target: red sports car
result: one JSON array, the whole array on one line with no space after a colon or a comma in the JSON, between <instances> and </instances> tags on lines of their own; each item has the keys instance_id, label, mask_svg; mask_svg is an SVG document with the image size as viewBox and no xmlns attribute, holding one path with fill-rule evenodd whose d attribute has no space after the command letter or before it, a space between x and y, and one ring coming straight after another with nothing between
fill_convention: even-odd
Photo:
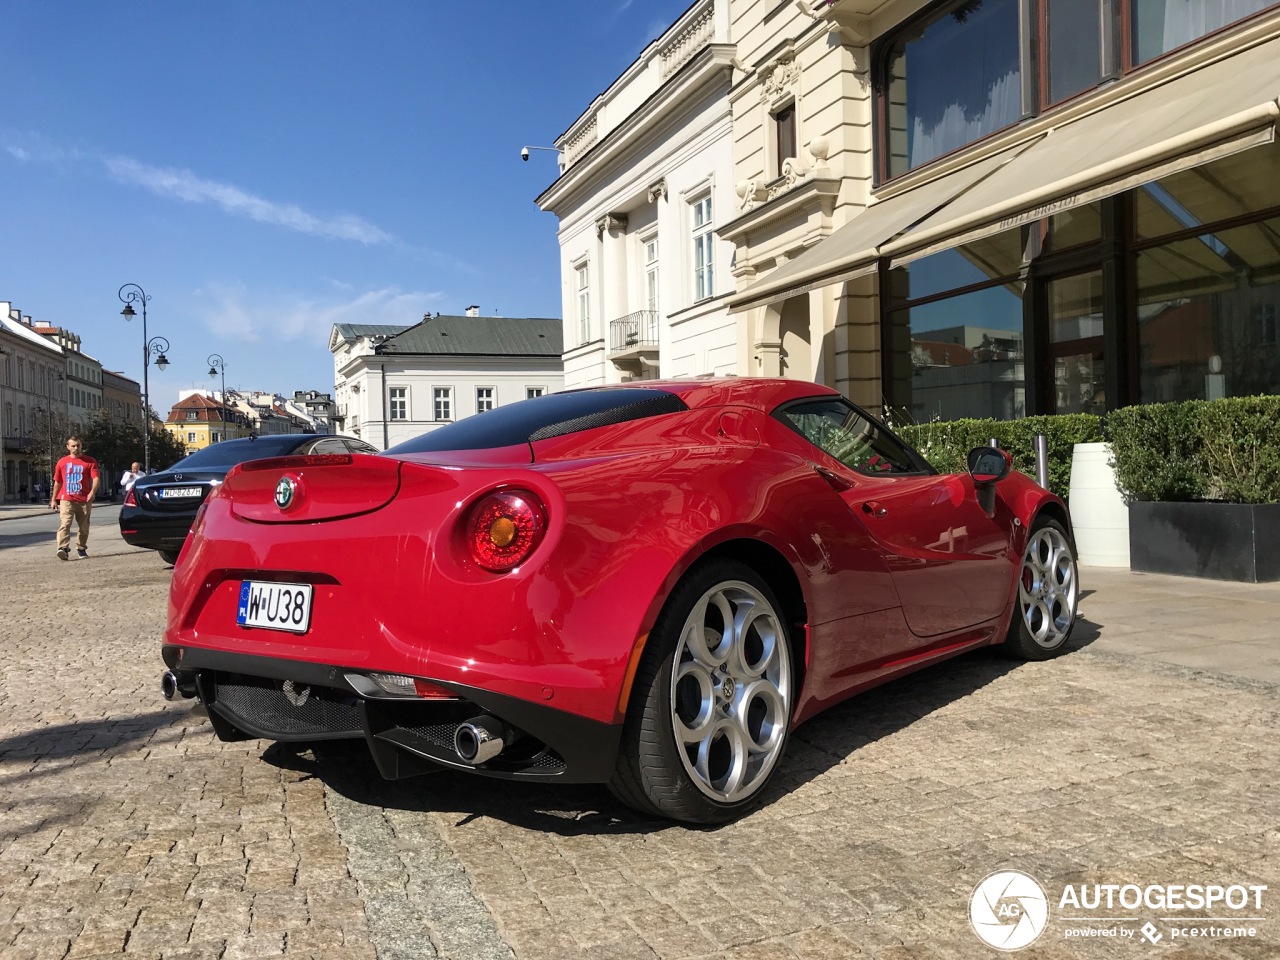
<instances>
[{"instance_id":1,"label":"red sports car","mask_svg":"<svg viewBox=\"0 0 1280 960\"><path fill-rule=\"evenodd\" d=\"M989 447L971 452L968 474L941 475L882 424L829 388L794 380L716 379L631 384L546 395L462 420L377 455L343 454L285 457L244 463L205 503L175 568L163 651L165 696L199 696L221 739L364 739L383 777L400 778L444 767L518 781L605 782L621 800L639 810L693 823L728 821L759 798L785 752L789 731L819 711L872 685L984 645L1003 644L1017 656L1041 660L1063 649L1075 616L1080 590L1070 520L1063 501L1011 470L1008 454Z\"/></svg>"}]
</instances>

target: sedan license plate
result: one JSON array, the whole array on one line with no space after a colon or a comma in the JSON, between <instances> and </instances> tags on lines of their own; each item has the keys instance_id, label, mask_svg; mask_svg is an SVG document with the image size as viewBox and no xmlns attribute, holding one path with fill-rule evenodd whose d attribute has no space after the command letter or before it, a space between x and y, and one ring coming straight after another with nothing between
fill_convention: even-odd
<instances>
[{"instance_id":1,"label":"sedan license plate","mask_svg":"<svg viewBox=\"0 0 1280 960\"><path fill-rule=\"evenodd\" d=\"M174 499L202 497L204 492L202 487L195 486L193 487L172 487L162 489L161 495L162 499Z\"/></svg>"},{"instance_id":2,"label":"sedan license plate","mask_svg":"<svg viewBox=\"0 0 1280 960\"><path fill-rule=\"evenodd\" d=\"M253 627L299 633L308 631L311 613L312 584L251 581L242 581L236 620L240 626Z\"/></svg>"}]
</instances>

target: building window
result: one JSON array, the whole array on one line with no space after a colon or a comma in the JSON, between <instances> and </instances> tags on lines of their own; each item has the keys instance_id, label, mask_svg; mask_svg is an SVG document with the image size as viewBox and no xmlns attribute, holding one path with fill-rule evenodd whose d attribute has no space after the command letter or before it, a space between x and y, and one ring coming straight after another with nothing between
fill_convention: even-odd
<instances>
[{"instance_id":1,"label":"building window","mask_svg":"<svg viewBox=\"0 0 1280 960\"><path fill-rule=\"evenodd\" d=\"M889 37L884 56L881 114L884 120L885 154L881 174L891 178L1016 122L1022 116L1019 0L954 0Z\"/></svg>"},{"instance_id":2,"label":"building window","mask_svg":"<svg viewBox=\"0 0 1280 960\"><path fill-rule=\"evenodd\" d=\"M1096 87L1099 83L1276 5L1275 0L946 0L905 21L876 43L875 68L878 178L891 179ZM1120 37L1128 38L1128 47L1122 51Z\"/></svg>"},{"instance_id":3,"label":"building window","mask_svg":"<svg viewBox=\"0 0 1280 960\"><path fill-rule=\"evenodd\" d=\"M194 421L198 419L198 411L188 411L186 417L187 421Z\"/></svg>"},{"instance_id":4,"label":"building window","mask_svg":"<svg viewBox=\"0 0 1280 960\"><path fill-rule=\"evenodd\" d=\"M495 403L495 388L491 387L478 387L476 390L476 407L477 413L482 413L494 409Z\"/></svg>"},{"instance_id":5,"label":"building window","mask_svg":"<svg viewBox=\"0 0 1280 960\"><path fill-rule=\"evenodd\" d=\"M543 396L544 394L544 388L539 386L540 387L526 387L526 399L531 399Z\"/></svg>"},{"instance_id":6,"label":"building window","mask_svg":"<svg viewBox=\"0 0 1280 960\"><path fill-rule=\"evenodd\" d=\"M588 264L584 263L575 268L576 305L579 337L579 344L586 344L590 339L590 309L589 286L589 273Z\"/></svg>"},{"instance_id":7,"label":"building window","mask_svg":"<svg viewBox=\"0 0 1280 960\"><path fill-rule=\"evenodd\" d=\"M645 276L645 308L656 316L660 309L659 288L658 239L654 236L644 242Z\"/></svg>"},{"instance_id":8,"label":"building window","mask_svg":"<svg viewBox=\"0 0 1280 960\"><path fill-rule=\"evenodd\" d=\"M218 431L211 431L211 443L218 443L221 439L221 433Z\"/></svg>"},{"instance_id":9,"label":"building window","mask_svg":"<svg viewBox=\"0 0 1280 960\"><path fill-rule=\"evenodd\" d=\"M887 368L887 393L894 418L906 422L982 418L1015 419L1026 415L1023 327L1023 285L1018 276L1026 230L1013 230L963 248L944 251L892 269L889 276L891 294L886 341L892 345Z\"/></svg>"},{"instance_id":10,"label":"building window","mask_svg":"<svg viewBox=\"0 0 1280 960\"><path fill-rule=\"evenodd\" d=\"M433 392L433 404L434 420L439 421L447 421L452 419L452 387L434 387Z\"/></svg>"},{"instance_id":11,"label":"building window","mask_svg":"<svg viewBox=\"0 0 1280 960\"><path fill-rule=\"evenodd\" d=\"M778 110L773 116L776 139L776 174L781 175L784 162L797 156L796 108L793 102Z\"/></svg>"},{"instance_id":12,"label":"building window","mask_svg":"<svg viewBox=\"0 0 1280 960\"><path fill-rule=\"evenodd\" d=\"M403 387L393 387L389 389L390 398L389 403L391 420L407 420L407 388Z\"/></svg>"},{"instance_id":13,"label":"building window","mask_svg":"<svg viewBox=\"0 0 1280 960\"><path fill-rule=\"evenodd\" d=\"M1131 22L1131 63L1141 64L1273 5L1276 0L1126 0Z\"/></svg>"},{"instance_id":14,"label":"building window","mask_svg":"<svg viewBox=\"0 0 1280 960\"><path fill-rule=\"evenodd\" d=\"M194 444L197 440L197 434L194 432L187 432L187 444Z\"/></svg>"},{"instance_id":15,"label":"building window","mask_svg":"<svg viewBox=\"0 0 1280 960\"><path fill-rule=\"evenodd\" d=\"M699 302L714 296L714 234L712 224L712 200L709 194L692 204L692 230L694 254L693 260L694 276L694 301Z\"/></svg>"}]
</instances>

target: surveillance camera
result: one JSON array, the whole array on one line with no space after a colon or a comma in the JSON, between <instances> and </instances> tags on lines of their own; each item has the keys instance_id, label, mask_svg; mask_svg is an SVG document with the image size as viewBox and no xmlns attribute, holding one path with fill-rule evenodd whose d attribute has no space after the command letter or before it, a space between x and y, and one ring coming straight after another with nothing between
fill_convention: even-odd
<instances>
[{"instance_id":1,"label":"surveillance camera","mask_svg":"<svg viewBox=\"0 0 1280 960\"><path fill-rule=\"evenodd\" d=\"M530 156L530 152L528 148L524 147L521 151L521 159L527 162Z\"/></svg>"}]
</instances>

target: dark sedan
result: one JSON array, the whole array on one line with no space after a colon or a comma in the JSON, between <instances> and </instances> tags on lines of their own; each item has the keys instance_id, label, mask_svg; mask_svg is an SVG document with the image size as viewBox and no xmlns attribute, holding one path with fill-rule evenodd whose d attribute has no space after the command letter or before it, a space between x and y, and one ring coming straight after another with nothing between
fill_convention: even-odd
<instances>
[{"instance_id":1,"label":"dark sedan","mask_svg":"<svg viewBox=\"0 0 1280 960\"><path fill-rule=\"evenodd\" d=\"M308 434L289 434L226 440L197 451L163 471L140 478L126 495L119 516L121 534L129 545L156 550L167 564L175 563L198 510L208 494L219 486L231 468L243 462L292 455L366 453L377 453L377 449L362 441L348 437Z\"/></svg>"}]
</instances>

